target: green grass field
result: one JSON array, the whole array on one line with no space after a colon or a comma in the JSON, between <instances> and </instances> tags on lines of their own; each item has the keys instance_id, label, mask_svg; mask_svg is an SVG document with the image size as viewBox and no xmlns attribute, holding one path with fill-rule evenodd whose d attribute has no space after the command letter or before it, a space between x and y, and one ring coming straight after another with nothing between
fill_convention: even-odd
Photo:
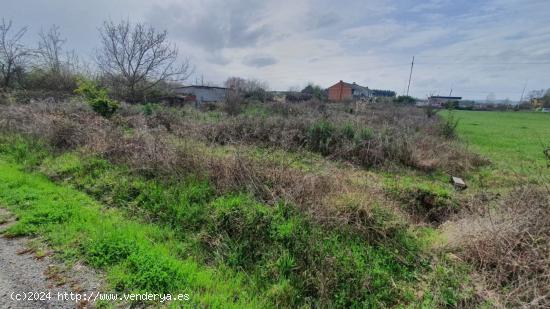
<instances>
[{"instance_id":1,"label":"green grass field","mask_svg":"<svg viewBox=\"0 0 550 309\"><path fill-rule=\"evenodd\" d=\"M454 118L460 120L457 129L461 139L475 150L489 157L499 169L505 170L522 171L537 169L546 166L546 160L542 149L550 147L550 114L527 112L492 112L470 111L453 111ZM446 110L442 115L449 118L450 113Z\"/></svg>"}]
</instances>

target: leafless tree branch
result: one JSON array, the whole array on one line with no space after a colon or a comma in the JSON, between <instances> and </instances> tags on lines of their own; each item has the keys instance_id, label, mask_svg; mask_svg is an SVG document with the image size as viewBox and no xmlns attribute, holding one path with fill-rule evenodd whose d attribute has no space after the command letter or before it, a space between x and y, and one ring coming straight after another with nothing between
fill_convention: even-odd
<instances>
[{"instance_id":1,"label":"leafless tree branch","mask_svg":"<svg viewBox=\"0 0 550 309\"><path fill-rule=\"evenodd\" d=\"M45 67L53 72L58 73L61 71L62 64L61 53L66 40L62 38L58 26L54 25L46 32L42 30L39 34L40 39L38 46L38 55L40 56L41 64Z\"/></svg>"},{"instance_id":2,"label":"leafless tree branch","mask_svg":"<svg viewBox=\"0 0 550 309\"><path fill-rule=\"evenodd\" d=\"M100 30L102 46L97 55L96 60L101 71L113 81L121 81L126 94L126 98L131 101L137 101L143 93L160 83L174 80L181 81L187 79L192 71L189 61L185 60L178 65L178 50L176 46L167 42L167 31L158 32L154 27L142 23L132 24L127 20L116 24L111 21L106 21Z\"/></svg>"},{"instance_id":3,"label":"leafless tree branch","mask_svg":"<svg viewBox=\"0 0 550 309\"><path fill-rule=\"evenodd\" d=\"M24 46L20 41L27 31L27 27L24 27L12 34L12 20L7 21L3 18L0 27L0 68L1 86L9 87L12 83L14 78L19 70L26 65L27 58L32 55L32 50Z\"/></svg>"}]
</instances>

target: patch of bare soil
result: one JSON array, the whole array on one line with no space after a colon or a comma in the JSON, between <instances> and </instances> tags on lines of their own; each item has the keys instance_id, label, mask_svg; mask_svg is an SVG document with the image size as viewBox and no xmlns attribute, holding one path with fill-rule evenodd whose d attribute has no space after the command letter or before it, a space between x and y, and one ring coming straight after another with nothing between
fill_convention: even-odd
<instances>
[{"instance_id":1,"label":"patch of bare soil","mask_svg":"<svg viewBox=\"0 0 550 309\"><path fill-rule=\"evenodd\" d=\"M69 269L61 263L54 260L47 251L38 250L32 239L26 238L7 238L0 235L0 308L90 308L94 306L86 301L66 300L71 297L70 293L83 293L98 292L102 282L93 271L82 265L75 265ZM0 207L0 233L14 221L13 217L5 210Z\"/></svg>"}]
</instances>

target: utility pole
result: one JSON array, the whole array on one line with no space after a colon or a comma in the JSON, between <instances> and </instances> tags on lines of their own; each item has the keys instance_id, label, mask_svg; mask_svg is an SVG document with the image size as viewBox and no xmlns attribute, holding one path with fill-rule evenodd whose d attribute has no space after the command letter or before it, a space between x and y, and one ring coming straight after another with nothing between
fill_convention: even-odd
<instances>
[{"instance_id":1,"label":"utility pole","mask_svg":"<svg viewBox=\"0 0 550 309\"><path fill-rule=\"evenodd\" d=\"M410 86L413 70L414 64L414 60L415 58L413 55L411 66L409 79L408 83L406 96L407 95L408 97L409 93Z\"/></svg>"},{"instance_id":2,"label":"utility pole","mask_svg":"<svg viewBox=\"0 0 550 309\"><path fill-rule=\"evenodd\" d=\"M526 91L527 83L528 82L526 79L526 81L523 88L520 100L518 104L518 105L522 103L524 95L525 89Z\"/></svg>"}]
</instances>

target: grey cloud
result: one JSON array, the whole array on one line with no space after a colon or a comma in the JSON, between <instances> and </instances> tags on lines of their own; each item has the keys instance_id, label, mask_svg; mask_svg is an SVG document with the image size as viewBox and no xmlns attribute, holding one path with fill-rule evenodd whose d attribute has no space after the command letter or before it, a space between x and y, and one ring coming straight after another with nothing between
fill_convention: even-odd
<instances>
[{"instance_id":1,"label":"grey cloud","mask_svg":"<svg viewBox=\"0 0 550 309\"><path fill-rule=\"evenodd\" d=\"M220 53L219 52L215 52L205 57L205 60L210 63L220 65L226 65L232 62L231 60Z\"/></svg>"},{"instance_id":2,"label":"grey cloud","mask_svg":"<svg viewBox=\"0 0 550 309\"><path fill-rule=\"evenodd\" d=\"M36 44L38 31L53 24L60 25L63 36L67 38L67 49L74 49L87 60L93 58L94 49L100 45L97 29L105 19L119 20L127 18L134 22L148 22L158 29L168 29L170 40L178 45L181 56L189 56L199 73L219 81L236 74L262 79L268 78L274 88L284 89L299 82L311 80L329 85L337 78L361 81L356 77L368 72L370 83L378 87L400 89L407 81L411 55L418 55L411 89L413 95L423 96L433 91L448 92L451 84L458 94L472 97L481 92L484 98L489 88L498 95L519 88L519 99L523 81L527 79L531 89L547 87L550 82L547 65L537 65L550 57L550 27L548 23L548 0L488 0L455 1L447 0L415 0L411 1L371 0L366 1L346 0L339 1L327 0L304 1L286 0L174 0L152 1L142 0L98 1L44 0L11 1L2 0L2 17L13 19L16 26L30 26L24 42L33 48ZM256 68L270 68L269 76L265 71ZM376 70L368 71L369 66L375 66ZM326 68L337 68L337 73Z\"/></svg>"},{"instance_id":3,"label":"grey cloud","mask_svg":"<svg viewBox=\"0 0 550 309\"><path fill-rule=\"evenodd\" d=\"M262 4L257 1L241 0L215 3L208 5L201 5L193 10L189 8L184 4L172 4L166 7L156 6L149 12L149 20L154 24L160 24L169 30L171 36L180 40L203 47L205 50L214 51L229 47L248 47L255 46L260 39L268 38L272 31L265 25L261 25Z\"/></svg>"},{"instance_id":4,"label":"grey cloud","mask_svg":"<svg viewBox=\"0 0 550 309\"><path fill-rule=\"evenodd\" d=\"M315 16L315 15L310 17L309 20L309 24L308 29L311 30L316 30L336 25L337 24L341 21L341 17L338 15L334 13L326 13L321 15Z\"/></svg>"},{"instance_id":5,"label":"grey cloud","mask_svg":"<svg viewBox=\"0 0 550 309\"><path fill-rule=\"evenodd\" d=\"M279 61L275 58L270 56L248 56L250 57L246 57L243 61L243 64L253 67L258 67L258 68L272 65L277 63Z\"/></svg>"},{"instance_id":6,"label":"grey cloud","mask_svg":"<svg viewBox=\"0 0 550 309\"><path fill-rule=\"evenodd\" d=\"M528 33L524 31L519 31L521 32L515 32L515 33L504 36L503 39L508 40L515 40L522 39L529 36L529 34Z\"/></svg>"}]
</instances>

